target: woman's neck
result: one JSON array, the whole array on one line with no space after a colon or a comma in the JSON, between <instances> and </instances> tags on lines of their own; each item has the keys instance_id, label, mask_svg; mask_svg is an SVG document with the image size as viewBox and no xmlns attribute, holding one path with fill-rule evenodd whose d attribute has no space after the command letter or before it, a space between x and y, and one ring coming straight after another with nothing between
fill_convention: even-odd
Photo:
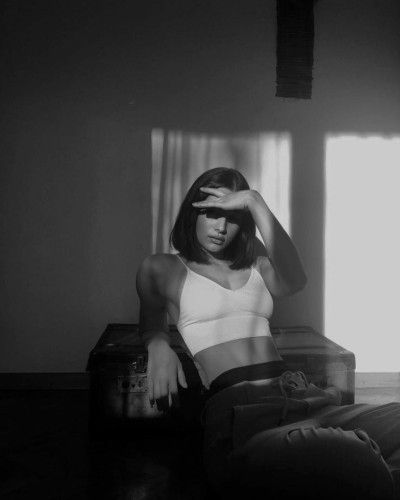
<instances>
[{"instance_id":1,"label":"woman's neck","mask_svg":"<svg viewBox=\"0 0 400 500\"><path fill-rule=\"evenodd\" d=\"M225 270L230 270L230 266L232 263L232 261L221 258L208 254L208 260L207 265L209 265Z\"/></svg>"}]
</instances>

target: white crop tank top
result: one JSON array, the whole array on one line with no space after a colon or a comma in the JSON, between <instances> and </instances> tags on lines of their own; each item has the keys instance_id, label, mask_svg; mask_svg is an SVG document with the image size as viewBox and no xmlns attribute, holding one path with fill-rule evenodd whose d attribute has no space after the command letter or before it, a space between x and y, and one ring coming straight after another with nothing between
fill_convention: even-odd
<instances>
[{"instance_id":1,"label":"white crop tank top","mask_svg":"<svg viewBox=\"0 0 400 500\"><path fill-rule=\"evenodd\" d=\"M177 327L192 355L215 345L240 339L265 336L271 336L269 321L273 311L273 300L261 276L254 266L251 267L251 273L247 283L238 289L231 290L224 287L210 279L191 270L177 254L177 256L186 267L187 272L181 293L180 302L180 312Z\"/></svg>"}]
</instances>

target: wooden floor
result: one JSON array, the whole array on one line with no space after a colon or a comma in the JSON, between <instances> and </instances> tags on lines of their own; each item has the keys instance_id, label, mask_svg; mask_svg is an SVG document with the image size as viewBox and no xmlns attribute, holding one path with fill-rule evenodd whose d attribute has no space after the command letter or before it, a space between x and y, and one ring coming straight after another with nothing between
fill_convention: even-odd
<instances>
[{"instance_id":1,"label":"wooden floor","mask_svg":"<svg viewBox=\"0 0 400 500\"><path fill-rule=\"evenodd\" d=\"M142 431L138 434L134 428L127 429L121 436L89 438L88 430L88 391L0 391L0 500L35 499L74 500L87 499L128 500L188 499L199 500L207 497L201 463L199 433L191 432L176 434L160 431L153 434Z\"/></svg>"},{"instance_id":2,"label":"wooden floor","mask_svg":"<svg viewBox=\"0 0 400 500\"><path fill-rule=\"evenodd\" d=\"M128 428L122 436L111 438L102 437L94 439L89 438L87 425L88 417L88 391L0 391L0 500L51 499L57 500L104 499L133 500L184 499L199 500L211 497L205 486L201 465L199 436L195 433L177 435L138 433ZM383 403L400 400L400 387L359 388L356 392L356 402Z\"/></svg>"}]
</instances>

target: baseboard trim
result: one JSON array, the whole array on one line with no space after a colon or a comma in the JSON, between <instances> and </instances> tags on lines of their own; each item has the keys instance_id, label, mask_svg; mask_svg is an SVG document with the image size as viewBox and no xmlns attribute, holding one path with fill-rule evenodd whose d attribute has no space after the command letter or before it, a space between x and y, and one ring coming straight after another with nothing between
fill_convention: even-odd
<instances>
[{"instance_id":1,"label":"baseboard trim","mask_svg":"<svg viewBox=\"0 0 400 500\"><path fill-rule=\"evenodd\" d=\"M387 388L394 387L400 387L400 372L355 372L355 387L360 389L365 388L376 388L383 387Z\"/></svg>"},{"instance_id":2,"label":"baseboard trim","mask_svg":"<svg viewBox=\"0 0 400 500\"><path fill-rule=\"evenodd\" d=\"M0 390L89 390L89 374L84 372L79 372L77 373L0 373Z\"/></svg>"},{"instance_id":3,"label":"baseboard trim","mask_svg":"<svg viewBox=\"0 0 400 500\"><path fill-rule=\"evenodd\" d=\"M0 373L0 390L89 390L89 374L86 372L77 372L75 373ZM358 388L400 387L400 372L355 372L355 387Z\"/></svg>"}]
</instances>

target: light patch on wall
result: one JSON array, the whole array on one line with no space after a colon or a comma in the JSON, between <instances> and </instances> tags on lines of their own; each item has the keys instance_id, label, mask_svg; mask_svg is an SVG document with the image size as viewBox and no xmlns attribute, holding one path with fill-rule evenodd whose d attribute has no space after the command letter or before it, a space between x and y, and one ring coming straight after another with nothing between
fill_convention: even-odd
<instances>
[{"instance_id":1,"label":"light patch on wall","mask_svg":"<svg viewBox=\"0 0 400 500\"><path fill-rule=\"evenodd\" d=\"M399 301L400 267L400 239L399 228L400 200L399 194L400 178L400 137L385 138L374 136L367 137L347 136L327 136L326 141L326 215L325 238L325 334L356 354L356 368L358 372L400 372L399 346L400 342Z\"/></svg>"},{"instance_id":2,"label":"light patch on wall","mask_svg":"<svg viewBox=\"0 0 400 500\"><path fill-rule=\"evenodd\" d=\"M258 190L285 229L290 235L290 198L291 176L291 137L289 133L261 133L241 135L213 135L153 129L152 137L152 253L169 253L175 251L169 247L169 235L183 198L194 180L206 170L223 166L237 169L245 176L251 188Z\"/></svg>"}]
</instances>

